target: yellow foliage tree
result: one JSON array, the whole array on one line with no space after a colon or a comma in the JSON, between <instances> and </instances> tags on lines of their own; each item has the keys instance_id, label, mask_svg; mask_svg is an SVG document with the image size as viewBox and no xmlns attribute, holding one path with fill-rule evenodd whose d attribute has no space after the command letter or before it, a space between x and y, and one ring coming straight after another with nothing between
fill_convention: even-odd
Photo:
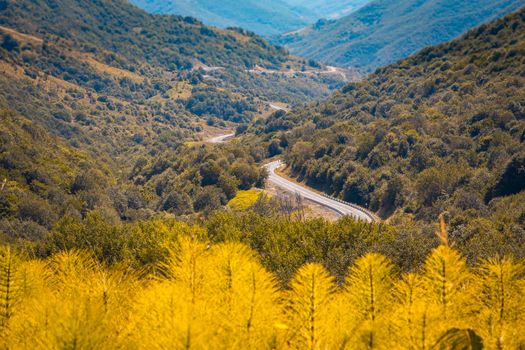
<instances>
[{"instance_id":1,"label":"yellow foliage tree","mask_svg":"<svg viewBox=\"0 0 525 350\"><path fill-rule=\"evenodd\" d=\"M332 341L333 335L330 325L334 321L331 314L331 304L333 300L335 291L334 280L324 268L318 264L307 264L298 271L290 284L290 291L285 294L285 310L287 318L287 324L289 328L285 338L286 347L294 349L323 349L328 348Z\"/></svg>"},{"instance_id":2,"label":"yellow foliage tree","mask_svg":"<svg viewBox=\"0 0 525 350\"><path fill-rule=\"evenodd\" d=\"M517 349L525 347L525 283L523 279L525 272L525 264L521 262L516 262L509 258L494 258L485 261L480 265L477 281L478 286L475 295L477 309L475 330L485 339L485 346L489 349Z\"/></svg>"},{"instance_id":3,"label":"yellow foliage tree","mask_svg":"<svg viewBox=\"0 0 525 350\"><path fill-rule=\"evenodd\" d=\"M386 348L390 334L390 328L387 323L389 316L389 312L392 308L394 280L393 264L386 258L379 254L372 253L359 258L350 269L345 288L345 292L347 297L347 310L350 318L352 338L348 346L353 349L375 349Z\"/></svg>"},{"instance_id":4,"label":"yellow foliage tree","mask_svg":"<svg viewBox=\"0 0 525 350\"><path fill-rule=\"evenodd\" d=\"M226 348L239 349L260 349L269 348L275 337L274 324L278 323L281 312L278 302L279 296L275 280L258 262L253 252L244 245L237 243L220 244L212 249L210 262L209 289L208 293L215 298L216 304L212 327L218 331L214 343L221 344Z\"/></svg>"},{"instance_id":5,"label":"yellow foliage tree","mask_svg":"<svg viewBox=\"0 0 525 350\"><path fill-rule=\"evenodd\" d=\"M340 288L335 286L333 277L320 264L308 264L299 269L287 289L279 289L273 276L262 267L255 253L243 244L233 242L213 245L201 241L194 235L181 235L175 248L170 249L168 261L147 276L127 267L110 267L102 265L87 252L71 251L59 253L46 260L24 259L7 247L0 247L0 347L7 349L337 349L517 349L525 347L525 264L508 258L496 258L483 261L478 268L470 271L463 257L448 245L447 233L442 228L442 244L429 255L420 273L410 273L397 280L395 268L385 256L372 253L357 259L349 271L346 283Z\"/></svg>"}]
</instances>

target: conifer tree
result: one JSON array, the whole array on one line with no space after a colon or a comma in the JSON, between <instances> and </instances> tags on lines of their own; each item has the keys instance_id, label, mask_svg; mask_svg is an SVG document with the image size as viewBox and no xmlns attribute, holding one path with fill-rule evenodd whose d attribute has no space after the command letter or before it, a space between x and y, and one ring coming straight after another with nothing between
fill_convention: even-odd
<instances>
[{"instance_id":1,"label":"conifer tree","mask_svg":"<svg viewBox=\"0 0 525 350\"><path fill-rule=\"evenodd\" d=\"M324 349L331 342L332 330L330 327L331 322L331 306L334 296L334 280L322 266L318 264L307 264L298 270L290 285L290 290L286 295L286 309L289 331L286 338L286 344L294 349Z\"/></svg>"},{"instance_id":2,"label":"conifer tree","mask_svg":"<svg viewBox=\"0 0 525 350\"><path fill-rule=\"evenodd\" d=\"M479 268L477 280L478 287L475 294L477 310L475 330L485 339L485 345L490 349L517 349L525 346L525 299L524 295L525 287L525 264L521 262L516 262L509 258L494 258L483 261Z\"/></svg>"},{"instance_id":3,"label":"conifer tree","mask_svg":"<svg viewBox=\"0 0 525 350\"><path fill-rule=\"evenodd\" d=\"M351 316L354 327L351 348L375 349L385 347L389 335L389 328L387 325L388 313L392 308L394 280L393 264L386 258L380 254L370 253L358 259L350 269L349 274L345 288L348 300L347 310Z\"/></svg>"}]
</instances>

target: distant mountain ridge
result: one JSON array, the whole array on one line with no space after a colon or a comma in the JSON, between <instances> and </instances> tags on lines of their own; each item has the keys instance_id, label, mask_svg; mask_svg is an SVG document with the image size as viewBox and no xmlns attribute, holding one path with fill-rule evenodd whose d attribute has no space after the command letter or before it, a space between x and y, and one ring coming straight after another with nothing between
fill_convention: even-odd
<instances>
[{"instance_id":1,"label":"distant mountain ridge","mask_svg":"<svg viewBox=\"0 0 525 350\"><path fill-rule=\"evenodd\" d=\"M129 1L135 5L144 9L149 12L163 14L174 14L194 17L208 24L224 28L229 27L240 27L261 34L276 34L284 32L307 25L315 15L307 10L302 10L298 7L295 8L280 0L267 0L263 2L255 0L251 0L240 2L233 0L223 0L219 1L213 0L131 0Z\"/></svg>"},{"instance_id":2,"label":"distant mountain ridge","mask_svg":"<svg viewBox=\"0 0 525 350\"><path fill-rule=\"evenodd\" d=\"M323 18L328 19L333 19L342 17L351 13L370 2L370 0L283 0L290 5L303 8L312 12L317 16L316 20Z\"/></svg>"},{"instance_id":3,"label":"distant mountain ridge","mask_svg":"<svg viewBox=\"0 0 525 350\"><path fill-rule=\"evenodd\" d=\"M383 0L375 0L350 15L337 20L319 24L281 36L277 41L287 46L294 54L322 61L329 64L372 70L378 67L386 65L408 56L427 46L439 44L457 37L466 31L482 23L505 15L525 5L525 0L480 0L476 1L462 0L403 0L399 1Z\"/></svg>"},{"instance_id":4,"label":"distant mountain ridge","mask_svg":"<svg viewBox=\"0 0 525 350\"><path fill-rule=\"evenodd\" d=\"M312 0L267 0L263 1L251 0L239 1L233 0L129 0L135 5L142 8L151 13L172 14L195 17L207 24L224 28L229 27L238 27L264 35L275 35L294 30L315 22L320 18L337 18L347 14L366 4L369 0Z\"/></svg>"}]
</instances>

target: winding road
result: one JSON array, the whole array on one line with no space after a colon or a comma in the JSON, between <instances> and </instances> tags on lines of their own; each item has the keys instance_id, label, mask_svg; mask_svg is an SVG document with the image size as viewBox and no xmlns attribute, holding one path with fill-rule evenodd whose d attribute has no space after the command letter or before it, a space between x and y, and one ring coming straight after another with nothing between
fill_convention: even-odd
<instances>
[{"instance_id":1,"label":"winding road","mask_svg":"<svg viewBox=\"0 0 525 350\"><path fill-rule=\"evenodd\" d=\"M281 161L274 161L264 166L268 170L269 176L268 181L282 189L294 193L296 193L306 199L321 205L336 212L342 216L348 215L360 220L367 222L375 222L379 220L371 213L364 209L323 195L315 192L280 176L275 171L285 164Z\"/></svg>"},{"instance_id":2,"label":"winding road","mask_svg":"<svg viewBox=\"0 0 525 350\"><path fill-rule=\"evenodd\" d=\"M209 143L223 143L227 141L235 136L235 132L227 134L217 136L207 139L206 142Z\"/></svg>"},{"instance_id":3,"label":"winding road","mask_svg":"<svg viewBox=\"0 0 525 350\"><path fill-rule=\"evenodd\" d=\"M267 164L264 166L267 170L269 175L268 181L285 191L298 194L305 199L311 201L327 208L335 212L341 216L350 216L368 223L381 221L374 214L361 207L326 196L309 189L301 185L291 181L277 174L276 170L285 164L280 160L279 160ZM221 135L210 138L205 142L212 143L223 143L235 136L235 133L228 133L230 134Z\"/></svg>"},{"instance_id":4,"label":"winding road","mask_svg":"<svg viewBox=\"0 0 525 350\"><path fill-rule=\"evenodd\" d=\"M279 111L283 111L288 112L289 110L290 109L279 106L275 104L269 103L269 107L274 110Z\"/></svg>"}]
</instances>

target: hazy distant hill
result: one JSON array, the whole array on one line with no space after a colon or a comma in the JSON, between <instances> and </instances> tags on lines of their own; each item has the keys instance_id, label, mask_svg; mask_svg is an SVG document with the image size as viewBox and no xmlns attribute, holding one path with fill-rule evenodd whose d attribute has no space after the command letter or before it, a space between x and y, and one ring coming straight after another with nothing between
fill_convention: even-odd
<instances>
[{"instance_id":1,"label":"hazy distant hill","mask_svg":"<svg viewBox=\"0 0 525 350\"><path fill-rule=\"evenodd\" d=\"M370 0L283 0L289 4L310 11L317 16L316 20L322 18L332 19L342 17L356 10L370 2Z\"/></svg>"},{"instance_id":2,"label":"hazy distant hill","mask_svg":"<svg viewBox=\"0 0 525 350\"><path fill-rule=\"evenodd\" d=\"M283 36L277 41L288 46L293 53L332 64L370 69L392 63L413 53L426 46L433 45L450 40L481 23L507 14L525 5L525 0L414 0L376 0L350 15L335 21L320 22L313 26Z\"/></svg>"},{"instance_id":3,"label":"hazy distant hill","mask_svg":"<svg viewBox=\"0 0 525 350\"><path fill-rule=\"evenodd\" d=\"M316 15L312 12L301 8L288 5L284 0L268 0L264 1L252 0L245 1L229 0L130 0L130 2L150 12L168 14L176 14L186 16L192 16L208 24L223 27L240 27L261 34L276 34L299 28L315 21Z\"/></svg>"},{"instance_id":4,"label":"hazy distant hill","mask_svg":"<svg viewBox=\"0 0 525 350\"><path fill-rule=\"evenodd\" d=\"M262 1L254 0L234 0L130 0L130 2L152 13L175 14L186 16L192 16L206 23L224 28L229 27L240 27L264 35L275 35L297 29L316 22L321 18L338 18L353 12L371 0L269 0Z\"/></svg>"}]
</instances>

